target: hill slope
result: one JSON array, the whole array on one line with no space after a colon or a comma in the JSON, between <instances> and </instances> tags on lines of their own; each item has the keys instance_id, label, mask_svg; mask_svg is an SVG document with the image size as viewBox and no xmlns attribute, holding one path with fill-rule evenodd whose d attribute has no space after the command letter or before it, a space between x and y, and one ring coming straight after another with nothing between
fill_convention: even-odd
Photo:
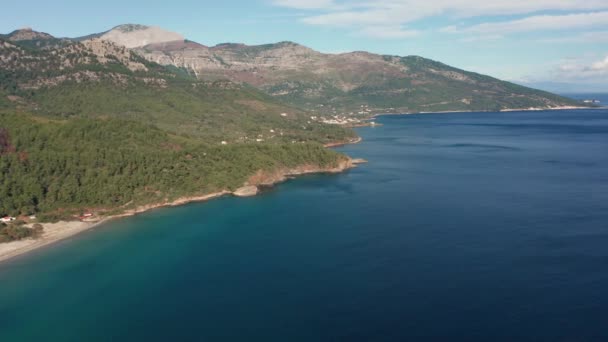
<instances>
[{"instance_id":1,"label":"hill slope","mask_svg":"<svg viewBox=\"0 0 608 342\"><path fill-rule=\"evenodd\" d=\"M302 108L324 112L335 112L356 114L362 106L373 108L373 112L410 112L456 110L494 110L531 107L548 108L581 105L578 102L546 92L520 86L490 77L454 68L444 64L417 56L400 57L359 52L339 54L324 54L292 42L252 46L240 44L222 44L210 47L188 41L178 40L171 42L157 43L135 48L136 52L147 59L165 65L171 65L188 70L200 79L207 80L225 79L250 84L285 102Z\"/></svg>"},{"instance_id":2,"label":"hill slope","mask_svg":"<svg viewBox=\"0 0 608 342\"><path fill-rule=\"evenodd\" d=\"M245 184L256 174L305 166L321 170L344 164L349 158L323 147L321 143L351 139L355 133L340 127L312 122L306 112L285 105L253 87L224 80L212 82L197 80L178 68L162 66L144 59L123 46L96 38L75 42L32 32L16 32L0 37L0 180L0 215L28 215L36 213L44 220L73 215L83 211L108 212L221 190L232 190Z\"/></svg>"},{"instance_id":3,"label":"hill slope","mask_svg":"<svg viewBox=\"0 0 608 342\"><path fill-rule=\"evenodd\" d=\"M310 165L321 168L333 167L347 158L318 144L231 144L224 146L172 135L151 125L118 119L46 119L22 113L14 114L0 111L0 206L0 215L40 214L42 220L74 214L82 210L100 212L131 208L141 205L160 203L183 197L194 196L224 190L233 190L245 184L250 177L259 172Z\"/></svg>"},{"instance_id":4,"label":"hill slope","mask_svg":"<svg viewBox=\"0 0 608 342\"><path fill-rule=\"evenodd\" d=\"M227 81L201 81L190 76L184 70L173 67L169 69L144 59L122 46L96 38L79 42L63 42L55 46L46 45L42 49L31 41L12 41L0 37L0 91L7 94L3 97L5 104L9 98L15 105L36 113L58 117L117 117L151 123L173 133L232 142L262 139L279 141L310 140L324 143L343 139L354 134L349 131L312 122L305 112L286 105L251 86Z\"/></svg>"}]
</instances>

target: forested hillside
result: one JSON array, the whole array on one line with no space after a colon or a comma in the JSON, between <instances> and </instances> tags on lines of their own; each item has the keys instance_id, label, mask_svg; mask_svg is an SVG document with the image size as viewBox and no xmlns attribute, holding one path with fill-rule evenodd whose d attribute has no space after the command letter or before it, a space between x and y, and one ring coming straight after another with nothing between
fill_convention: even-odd
<instances>
[{"instance_id":1,"label":"forested hillside","mask_svg":"<svg viewBox=\"0 0 608 342\"><path fill-rule=\"evenodd\" d=\"M351 131L310 121L309 115L302 111L282 104L275 99L250 86L225 81L205 82L191 77L185 71L172 67L167 68L141 58L123 47L97 39L80 42L63 43L54 47L34 48L37 44L32 41L8 41L6 37L0 39L0 90L6 94L2 99L33 113L57 118L76 117L115 117L152 123L165 130L178 134L186 134L216 141L243 142L258 139L284 141L298 140L327 142L345 139L354 135Z\"/></svg>"},{"instance_id":2,"label":"forested hillside","mask_svg":"<svg viewBox=\"0 0 608 342\"><path fill-rule=\"evenodd\" d=\"M323 147L323 143L348 140L355 136L351 130L309 121L309 114L285 105L252 87L225 81L206 82L195 79L182 70L150 62L115 44L97 39L75 42L55 39L45 34L15 31L10 35L0 38L0 216L37 214L43 220L84 210L104 212L222 190L232 190L243 185L248 177L261 170L269 171L301 165L331 166L347 158Z\"/></svg>"},{"instance_id":3,"label":"forested hillside","mask_svg":"<svg viewBox=\"0 0 608 342\"><path fill-rule=\"evenodd\" d=\"M232 190L243 185L247 178L259 170L270 170L281 167L293 167L304 164L324 166L334 165L344 157L315 143L277 144L273 143L217 145L169 134L151 125L118 119L87 119L47 120L23 114L4 114L0 115L2 126L0 132L0 213L13 215L54 212L61 209L86 208L114 208L129 204L142 204L160 202L164 200L225 189Z\"/></svg>"}]
</instances>

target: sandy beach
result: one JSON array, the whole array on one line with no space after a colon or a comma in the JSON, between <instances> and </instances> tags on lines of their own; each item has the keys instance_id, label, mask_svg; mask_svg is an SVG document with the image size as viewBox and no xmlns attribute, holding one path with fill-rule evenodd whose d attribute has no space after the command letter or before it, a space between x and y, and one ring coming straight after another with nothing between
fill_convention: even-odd
<instances>
[{"instance_id":1,"label":"sandy beach","mask_svg":"<svg viewBox=\"0 0 608 342\"><path fill-rule=\"evenodd\" d=\"M194 202L201 202L220 197L232 193L229 191L222 191L204 195L180 198L174 201L142 206L129 210L117 215L103 217L96 220L76 221L61 221L54 223L41 223L44 228L43 235L36 239L31 238L22 240L5 243L0 243L0 262L4 261L73 236L114 219L132 216L154 209L164 207L178 206Z\"/></svg>"},{"instance_id":2,"label":"sandy beach","mask_svg":"<svg viewBox=\"0 0 608 342\"><path fill-rule=\"evenodd\" d=\"M105 222L111 218L106 218L94 222L72 221L62 221L54 223L43 223L44 231L42 236L36 239L32 239L32 238L0 244L0 262L7 260L14 257L53 243L75 235L79 233L92 228Z\"/></svg>"},{"instance_id":3,"label":"sandy beach","mask_svg":"<svg viewBox=\"0 0 608 342\"><path fill-rule=\"evenodd\" d=\"M242 194L245 189L261 185L270 186L284 181L290 177L308 174L321 173L336 173L344 171L354 167L358 164L366 162L360 159L348 159L337 167L324 169L305 166L301 168L289 169L280 170L270 175L264 175L265 178L251 184L247 184L243 187L235 190L234 192L226 190L197 196L184 197L168 202L140 206L134 209L129 209L117 215L102 217L95 219L83 221L61 221L54 223L41 223L44 228L43 235L36 239L31 238L22 240L5 243L0 243L0 263L39 248L46 246L73 236L114 219L132 216L146 212L157 208L178 206L196 202L202 202L228 195L232 195L243 198Z\"/></svg>"}]
</instances>

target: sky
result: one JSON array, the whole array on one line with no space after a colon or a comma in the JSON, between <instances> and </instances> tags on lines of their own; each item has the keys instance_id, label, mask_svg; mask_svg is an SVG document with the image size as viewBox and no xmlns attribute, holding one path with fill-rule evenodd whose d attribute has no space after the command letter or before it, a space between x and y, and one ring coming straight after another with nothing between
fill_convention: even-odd
<instances>
[{"instance_id":1,"label":"sky","mask_svg":"<svg viewBox=\"0 0 608 342\"><path fill-rule=\"evenodd\" d=\"M550 89L586 92L608 92L608 0L333 0L233 0L211 1L203 0L143 1L139 0L69 1L30 0L3 4L0 14L0 32L6 33L25 26L60 37L75 37L105 31L120 24L133 23L157 26L180 33L188 39L207 45L229 42L260 44L281 41L293 41L327 53L339 53L361 50L390 55L417 55L436 60L459 68L491 75L503 79Z\"/></svg>"}]
</instances>

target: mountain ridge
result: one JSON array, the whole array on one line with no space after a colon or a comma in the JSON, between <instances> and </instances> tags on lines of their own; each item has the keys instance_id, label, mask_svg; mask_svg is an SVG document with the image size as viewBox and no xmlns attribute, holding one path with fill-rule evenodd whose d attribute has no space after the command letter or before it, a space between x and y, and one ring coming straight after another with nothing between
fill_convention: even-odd
<instances>
[{"instance_id":1,"label":"mountain ridge","mask_svg":"<svg viewBox=\"0 0 608 342\"><path fill-rule=\"evenodd\" d=\"M352 132L311 122L306 112L287 105L248 85L227 80L202 80L194 78L182 69L164 66L148 61L124 46L99 38L77 41L66 41L63 45L40 47L33 41L12 42L0 36L0 107L15 107L45 115L65 117L119 117L145 121L177 134L185 134L209 140L232 142L261 141L274 141L279 142L309 140L325 144L351 136Z\"/></svg>"},{"instance_id":2,"label":"mountain ridge","mask_svg":"<svg viewBox=\"0 0 608 342\"><path fill-rule=\"evenodd\" d=\"M209 46L186 40L177 40L160 44L150 44L132 48L136 53L151 61L184 69L203 80L227 79L236 82L247 83L288 104L310 111L328 114L357 115L361 107L372 108L374 113L387 112L423 112L452 110L491 111L519 108L553 108L583 105L576 101L547 92L519 85L481 74L453 67L446 64L419 56L380 55L365 51L357 51L334 54L323 53L306 46L290 41L256 45L237 43L225 43Z\"/></svg>"},{"instance_id":3,"label":"mountain ridge","mask_svg":"<svg viewBox=\"0 0 608 342\"><path fill-rule=\"evenodd\" d=\"M118 45L122 45L149 61L182 70L203 81L227 80L250 85L286 104L307 111L324 115L362 116L371 113L401 112L405 113L443 111L492 111L534 108L548 109L569 106L584 106L580 102L547 92L504 81L485 75L456 68L443 63L418 56L383 55L362 51L328 54L291 41L257 45L249 45L238 43L225 43L209 46L185 39L182 35L154 26L135 24L124 24L101 33L85 36L111 41ZM82 37L74 40L82 41Z\"/></svg>"},{"instance_id":4,"label":"mountain ridge","mask_svg":"<svg viewBox=\"0 0 608 342\"><path fill-rule=\"evenodd\" d=\"M11 41L7 35L0 36L0 180L0 218L9 215L28 220L35 213L41 222L75 218L92 211L102 217L141 206L170 202L174 199L196 197L228 189L234 190L246 185L250 177L259 173L301 167L307 165L329 170L349 160L346 156L324 147L326 143L352 141L356 134L350 129L311 121L309 113L287 105L251 86L226 80L207 81L198 79L179 68L160 65L145 59L124 46L99 38L77 41L26 32L27 36ZM14 228L0 224L0 242L6 241L5 230Z\"/></svg>"}]
</instances>

